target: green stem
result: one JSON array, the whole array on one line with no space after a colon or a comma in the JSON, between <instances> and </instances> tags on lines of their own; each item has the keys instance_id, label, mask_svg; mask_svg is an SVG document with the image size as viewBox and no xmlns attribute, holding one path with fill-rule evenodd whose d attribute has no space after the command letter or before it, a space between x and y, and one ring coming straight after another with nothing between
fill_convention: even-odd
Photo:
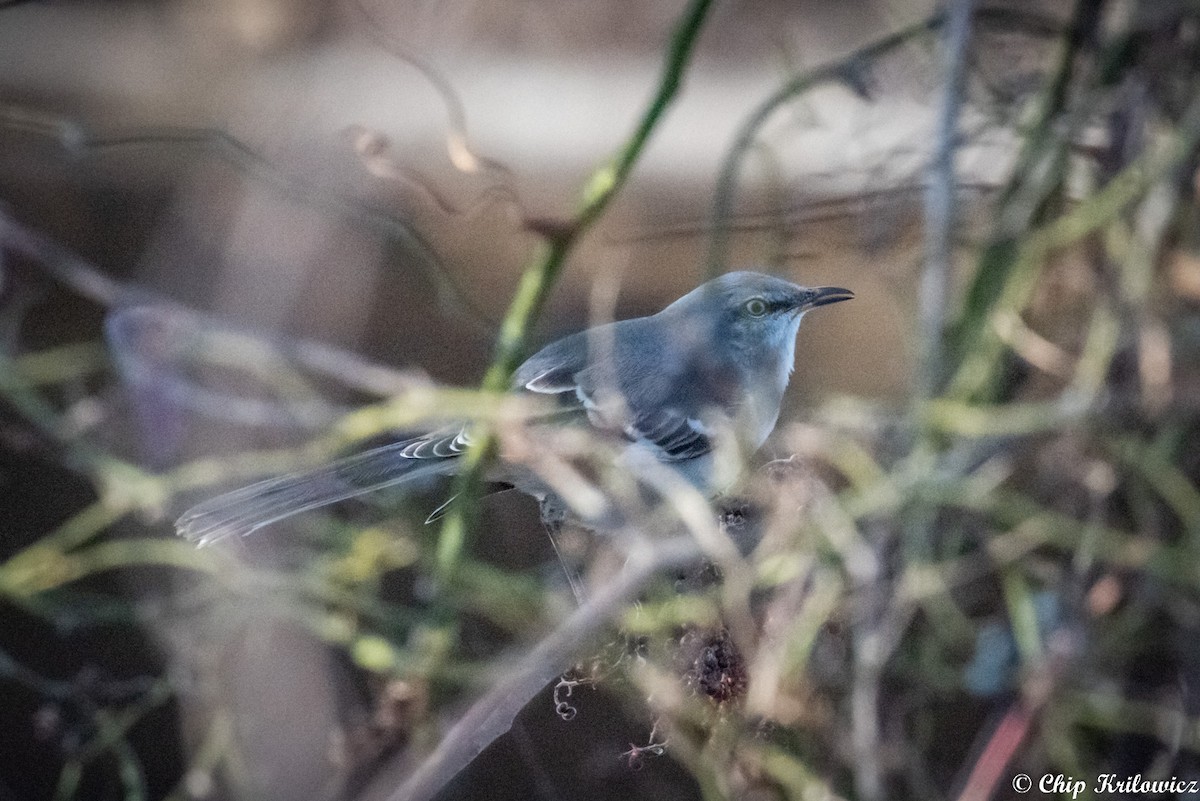
<instances>
[{"instance_id":1,"label":"green stem","mask_svg":"<svg viewBox=\"0 0 1200 801\"><path fill-rule=\"evenodd\" d=\"M678 92L688 63L712 0L692 0L674 31L657 91L630 138L609 162L591 175L582 192L581 205L574 220L549 236L521 277L515 296L502 324L493 361L483 380L483 389L498 392L507 390L512 375L525 355L530 329L543 307L573 245L601 216L626 181L650 137ZM460 500L446 517L440 533L437 555L437 568L444 577L455 570L466 543L467 527L482 480L484 468L496 448L495 436L485 430L465 456L463 470L456 481L454 491Z\"/></svg>"},{"instance_id":2,"label":"green stem","mask_svg":"<svg viewBox=\"0 0 1200 801\"><path fill-rule=\"evenodd\" d=\"M1002 278L996 300L986 309L989 316L999 311L1022 309L1033 292L1040 269L1052 254L1077 243L1115 221L1152 186L1181 165L1200 143L1200 100L1194 100L1181 118L1172 140L1162 149L1145 153L1121 171L1100 191L1080 203L1072 210L1026 236L1018 246L1010 268ZM984 319L979 326L978 340L967 352L951 382L947 395L958 400L979 398L990 385L1004 351L1004 345Z\"/></svg>"}]
</instances>

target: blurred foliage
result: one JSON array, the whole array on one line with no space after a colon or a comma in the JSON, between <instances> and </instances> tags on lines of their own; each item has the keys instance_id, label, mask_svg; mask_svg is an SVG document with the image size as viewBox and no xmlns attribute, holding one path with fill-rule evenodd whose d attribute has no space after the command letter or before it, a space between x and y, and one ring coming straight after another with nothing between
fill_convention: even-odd
<instances>
[{"instance_id":1,"label":"blurred foliage","mask_svg":"<svg viewBox=\"0 0 1200 801\"><path fill-rule=\"evenodd\" d=\"M497 558L466 536L478 508L462 503L439 532L406 502L377 498L368 512L307 514L271 543L273 551L198 549L170 535L168 514L217 487L318 462L376 436L448 420L476 420L506 443L520 442L523 410L499 395L568 251L620 186L682 77L708 3L692 4L669 49L662 88L627 147L587 185L578 219L547 229L505 325L485 391L447 390L312 345L280 350L171 304L109 305L93 340L30 352L11 335L0 358L6 470L60 485L59 505L5 536L0 581L7 627L0 678L13 694L6 723L45 758L27 783L55 798L260 798L263 789L241 741L253 727L233 702L226 674L264 619L287 625L334 654L362 694L327 735L330 783L310 797L428 797L473 760L531 699L548 709L546 726L600 727L588 688L604 687L645 730L644 739L604 758L647 773L680 764L695 782L673 785L704 797L993 798L1016 773L1200 778L1200 434L1200 12L1184 2L1154 8L1081 0L1064 26L1013 11L979 10L971 35L1029 25L1059 50L1038 91L1010 96L967 66L965 102L1014 121L1022 142L1006 185L983 198L988 224L953 228L963 289L943 302L950 324L930 350L942 360L934 390L900 409L843 397L778 433L793 459L760 466L739 496L699 515L684 493L646 508L597 470L599 487L627 500L634 534L602 543L568 531L562 557L594 587L578 610L563 584ZM234 454L151 470L96 428L122 416L162 438L178 426L280 420L318 434L300 448ZM722 268L734 175L764 119L787 101L830 79L866 90L875 57L941 30L938 17L870 46L847 61L788 79L734 145L713 225L715 266ZM82 291L104 278L54 244L4 219L3 244L104 307L110 300ZM351 410L326 402L322 381L390 399ZM600 446L588 442L553 465L586 463ZM5 332L36 310L8 303ZM403 785L385 770L396 763L411 770ZM185 716L194 727L164 746ZM475 472L456 489L478 491Z\"/></svg>"}]
</instances>

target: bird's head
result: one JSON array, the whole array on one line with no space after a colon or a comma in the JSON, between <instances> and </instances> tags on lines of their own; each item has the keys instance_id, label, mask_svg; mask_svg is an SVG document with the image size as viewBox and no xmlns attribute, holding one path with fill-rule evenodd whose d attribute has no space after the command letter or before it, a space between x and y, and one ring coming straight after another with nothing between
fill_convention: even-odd
<instances>
[{"instance_id":1,"label":"bird's head","mask_svg":"<svg viewBox=\"0 0 1200 801\"><path fill-rule=\"evenodd\" d=\"M734 272L725 274L702 285L669 306L665 312L708 320L715 326L713 334L722 347L729 347L741 357L756 361L763 357L778 355L786 358L790 369L795 335L801 318L808 310L853 298L851 290L835 287L804 287L773 276L755 272Z\"/></svg>"}]
</instances>

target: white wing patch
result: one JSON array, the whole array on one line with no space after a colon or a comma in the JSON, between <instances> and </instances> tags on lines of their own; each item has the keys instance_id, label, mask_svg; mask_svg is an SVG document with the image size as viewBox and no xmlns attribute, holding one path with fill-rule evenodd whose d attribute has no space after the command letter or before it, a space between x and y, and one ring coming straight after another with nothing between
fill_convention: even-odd
<instances>
[{"instance_id":1,"label":"white wing patch","mask_svg":"<svg viewBox=\"0 0 1200 801\"><path fill-rule=\"evenodd\" d=\"M573 375L566 374L559 368L550 368L525 383L524 388L532 392L543 394L560 394L574 391L578 393L579 389Z\"/></svg>"},{"instance_id":2,"label":"white wing patch","mask_svg":"<svg viewBox=\"0 0 1200 801\"><path fill-rule=\"evenodd\" d=\"M471 440L465 428L456 431L431 434L409 442L400 451L400 457L411 459L437 459L455 457L460 455L470 446Z\"/></svg>"}]
</instances>

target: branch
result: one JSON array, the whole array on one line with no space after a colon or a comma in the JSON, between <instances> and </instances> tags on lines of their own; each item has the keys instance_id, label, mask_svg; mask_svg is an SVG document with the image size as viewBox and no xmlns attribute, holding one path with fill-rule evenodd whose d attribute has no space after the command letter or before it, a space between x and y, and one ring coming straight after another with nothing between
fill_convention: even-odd
<instances>
[{"instance_id":1,"label":"branch","mask_svg":"<svg viewBox=\"0 0 1200 801\"><path fill-rule=\"evenodd\" d=\"M712 0L692 0L674 31L657 91L631 137L607 165L594 172L582 190L582 204L573 221L548 233L546 243L523 273L514 298L502 324L493 361L483 380L484 391L506 392L513 373L525 355L529 331L544 305L574 243L598 220L627 179L649 138L678 92L686 68ZM455 481L454 494L460 498L446 517L439 536L437 564L443 574L451 572L457 564L466 540L466 523L481 483L483 467L496 447L495 436L487 432L463 456L464 468Z\"/></svg>"},{"instance_id":2,"label":"branch","mask_svg":"<svg viewBox=\"0 0 1200 801\"><path fill-rule=\"evenodd\" d=\"M527 703L551 681L569 667L576 654L596 636L647 583L662 571L686 566L701 558L702 554L693 537L685 534L663 542L642 557L632 556L621 574L603 590L578 609L513 668L505 673L507 677L486 693L455 723L430 756L387 798L391 801L426 801L433 798L489 745L509 730L515 717Z\"/></svg>"},{"instance_id":3,"label":"branch","mask_svg":"<svg viewBox=\"0 0 1200 801\"><path fill-rule=\"evenodd\" d=\"M991 279L995 283L994 300L973 313L984 322L971 331L974 337L950 383L948 394L958 400L977 400L990 386L999 367L1005 344L986 320L1000 313L1022 309L1033 292L1040 269L1049 256L1094 234L1117 219L1152 186L1184 164L1200 144L1200 97L1194 98L1179 120L1169 141L1161 148L1149 149L1117 174L1099 191L1082 201L1067 213L1028 233L1017 245L1005 272Z\"/></svg>"},{"instance_id":4,"label":"branch","mask_svg":"<svg viewBox=\"0 0 1200 801\"><path fill-rule=\"evenodd\" d=\"M954 157L958 142L958 120L962 103L974 0L958 0L952 4L944 39L946 54L944 91L937 121L935 153L930 165L924 200L925 224L925 264L919 287L919 314L921 355L918 364L918 393L922 398L935 397L942 378L944 350L943 343L949 278L952 259L952 237L955 220L954 209L956 190Z\"/></svg>"},{"instance_id":5,"label":"branch","mask_svg":"<svg viewBox=\"0 0 1200 801\"><path fill-rule=\"evenodd\" d=\"M713 277L726 269L728 257L728 236L740 166L745 155L753 146L759 130L780 107L794 98L828 81L843 81L855 85L861 82L860 76L863 66L916 38L942 25L943 18L940 13L927 19L889 35L837 61L818 67L811 71L792 78L759 105L741 127L723 163L715 191L708 262L708 272Z\"/></svg>"},{"instance_id":6,"label":"branch","mask_svg":"<svg viewBox=\"0 0 1200 801\"><path fill-rule=\"evenodd\" d=\"M439 302L446 308L455 308L463 312L460 316L477 330L491 331L487 317L442 263L432 245L409 221L381 212L362 202L330 193L327 189L282 169L228 132L214 128L155 127L98 135L71 119L29 110L12 104L0 103L0 128L26 131L55 139L72 155L118 149L139 148L195 148L218 157L251 178L275 190L289 199L363 225L385 238L402 246L435 287Z\"/></svg>"}]
</instances>

